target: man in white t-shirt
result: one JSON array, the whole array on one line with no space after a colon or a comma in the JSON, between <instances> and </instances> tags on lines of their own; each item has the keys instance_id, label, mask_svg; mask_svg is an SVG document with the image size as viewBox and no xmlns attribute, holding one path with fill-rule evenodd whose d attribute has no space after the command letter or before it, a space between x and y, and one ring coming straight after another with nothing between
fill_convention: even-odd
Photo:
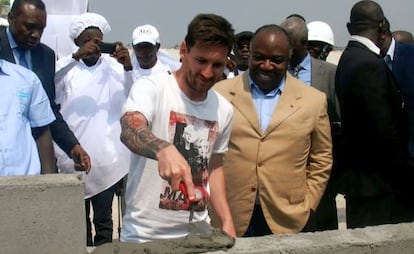
<instances>
[{"instance_id":1,"label":"man in white t-shirt","mask_svg":"<svg viewBox=\"0 0 414 254\"><path fill-rule=\"evenodd\" d=\"M170 55L164 50L160 49L160 36L158 31L154 26L147 24L135 28L132 35L133 52L133 56L131 56L131 59L133 67L133 77L134 81L141 77L163 72L165 73L174 71L178 69L181 65L179 61Z\"/></svg>"},{"instance_id":2,"label":"man in white t-shirt","mask_svg":"<svg viewBox=\"0 0 414 254\"><path fill-rule=\"evenodd\" d=\"M222 96L210 89L222 76L227 57L231 50L234 41L233 26L222 17L212 14L199 14L189 23L187 35L179 48L182 65L176 72L169 74L165 73L141 78L134 83L123 109L121 141L133 152L126 191L126 208L121 235L121 242L144 242L160 239L178 238L188 234L189 204L193 203L195 207L193 222L203 221L209 223L206 201L211 201L211 206L218 213L222 223L222 230L230 236L235 238L235 230L226 197L222 165L223 154L227 149L233 113L232 107ZM179 189L180 183L184 183L188 193L188 199ZM209 193L209 200L207 195L196 196L195 192Z\"/></svg>"}]
</instances>

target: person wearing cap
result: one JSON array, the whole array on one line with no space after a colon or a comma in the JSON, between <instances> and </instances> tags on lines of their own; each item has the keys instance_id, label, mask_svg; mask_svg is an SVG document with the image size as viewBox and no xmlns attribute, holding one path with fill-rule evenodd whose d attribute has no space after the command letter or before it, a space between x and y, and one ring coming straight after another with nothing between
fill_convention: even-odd
<instances>
[{"instance_id":1,"label":"person wearing cap","mask_svg":"<svg viewBox=\"0 0 414 254\"><path fill-rule=\"evenodd\" d=\"M132 34L132 38L133 52L130 57L133 69L132 74L133 80L134 82L141 77L148 76L160 73L171 73L179 68L181 64L178 60L173 57L166 51L160 48L160 36L158 31L154 26L147 24L135 28ZM120 186L121 204L121 208L122 214L124 214L125 208L125 189L127 180L127 176L125 176Z\"/></svg>"},{"instance_id":2,"label":"person wearing cap","mask_svg":"<svg viewBox=\"0 0 414 254\"><path fill-rule=\"evenodd\" d=\"M331 28L327 23L320 21L313 21L307 24L308 32L308 37L307 48L311 56L317 59L323 60L325 61L329 54L332 50L334 46L334 36L333 32Z\"/></svg>"},{"instance_id":3,"label":"person wearing cap","mask_svg":"<svg viewBox=\"0 0 414 254\"><path fill-rule=\"evenodd\" d=\"M160 36L158 31L153 25L146 24L135 28L132 35L132 41L134 56L131 56L133 68L133 77L134 81L143 76L147 76L158 73L167 72L171 72L177 70L180 66L180 62L176 59L171 56L165 51L160 48Z\"/></svg>"},{"instance_id":4,"label":"person wearing cap","mask_svg":"<svg viewBox=\"0 0 414 254\"><path fill-rule=\"evenodd\" d=\"M70 37L78 48L74 53L58 60L56 78L56 100L61 106L61 113L71 128L89 152L92 162L92 169L90 173L83 176L85 183L85 201L87 232L87 245L92 246L112 242L113 229L112 212L112 203L118 182L127 174L129 165L130 152L119 140L121 129L119 118L122 106L127 96L132 83L132 66L128 49L119 42L114 43L114 51L110 53L102 53L99 46L103 39L105 34L111 30L110 26L105 18L99 14L93 13L85 13L74 17L69 27L69 33ZM57 164L62 172L69 173L73 172L73 162L56 146ZM93 210L93 221L96 235L92 238L90 215L91 203Z\"/></svg>"},{"instance_id":5,"label":"person wearing cap","mask_svg":"<svg viewBox=\"0 0 414 254\"><path fill-rule=\"evenodd\" d=\"M340 141L340 123L341 125L339 103L336 96L335 89L335 77L336 67L335 65L319 59L313 58L307 49L308 37L308 29L306 23L300 18L293 16L284 21L282 25L289 35L292 45L292 54L289 69L290 73L306 84L311 86L325 93L328 105L328 112L331 128L331 132L333 147L333 164L330 177L326 188L318 207L313 216L316 222L315 230L319 231L337 229L338 225L336 202L336 196L340 190L340 178L337 166L340 162L338 151L338 145Z\"/></svg>"},{"instance_id":6,"label":"person wearing cap","mask_svg":"<svg viewBox=\"0 0 414 254\"><path fill-rule=\"evenodd\" d=\"M253 33L249 31L243 31L235 35L236 38L235 43L233 47L234 58L236 62L236 66L234 70L227 75L227 78L231 78L239 75L246 71L247 71L250 51L249 52L250 45L250 41L253 37Z\"/></svg>"},{"instance_id":7,"label":"person wearing cap","mask_svg":"<svg viewBox=\"0 0 414 254\"><path fill-rule=\"evenodd\" d=\"M189 23L187 34L180 46L181 67L173 73L161 73L140 78L134 84L124 105L121 120L122 131L121 140L132 152L131 163L126 190L126 207L121 234L121 242L145 242L163 239L179 238L206 228L210 222L206 203L208 201L220 217L222 224L221 229L231 237L235 237L234 225L227 202L222 164L223 154L227 149L232 119L232 107L227 101L211 88L222 76L225 64L234 42L234 31L231 24L223 17L213 14L199 14ZM189 217L193 223L189 226Z\"/></svg>"},{"instance_id":8,"label":"person wearing cap","mask_svg":"<svg viewBox=\"0 0 414 254\"><path fill-rule=\"evenodd\" d=\"M59 111L59 107L55 102L55 85L54 81L55 69L55 55L54 51L40 41L44 29L46 25L46 8L44 3L40 0L14 0L8 17L9 27L0 30L0 44L2 49L0 52L0 58L16 64L22 65L31 70L38 76L42 83L44 89L48 96L51 106L56 118L56 120L49 125L53 140L73 161L76 169L90 171L90 158L64 120Z\"/></svg>"},{"instance_id":9,"label":"person wearing cap","mask_svg":"<svg viewBox=\"0 0 414 254\"><path fill-rule=\"evenodd\" d=\"M380 5L373 1L363 0L354 4L350 12L350 20L346 25L351 38L339 60L336 75L336 90L340 104L342 123L344 172L343 176L346 205L346 220L348 228L360 228L368 226L405 222L412 219L414 212L408 207L412 205L412 182L414 170L408 159L408 121L402 100L395 79L380 53L380 47L384 43L382 34L387 29L384 14Z\"/></svg>"}]
</instances>

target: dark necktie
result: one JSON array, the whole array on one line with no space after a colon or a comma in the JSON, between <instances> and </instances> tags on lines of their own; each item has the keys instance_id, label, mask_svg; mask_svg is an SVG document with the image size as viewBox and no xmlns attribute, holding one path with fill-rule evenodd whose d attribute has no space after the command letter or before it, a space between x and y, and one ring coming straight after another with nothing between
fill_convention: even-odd
<instances>
[{"instance_id":1,"label":"dark necktie","mask_svg":"<svg viewBox=\"0 0 414 254\"><path fill-rule=\"evenodd\" d=\"M23 48L19 47L15 48L17 49L18 55L19 65L23 66L28 69L30 69L30 68L27 61L25 54L25 50Z\"/></svg>"},{"instance_id":2,"label":"dark necktie","mask_svg":"<svg viewBox=\"0 0 414 254\"><path fill-rule=\"evenodd\" d=\"M384 58L385 61L389 69L392 70L392 61L390 55L387 54Z\"/></svg>"}]
</instances>

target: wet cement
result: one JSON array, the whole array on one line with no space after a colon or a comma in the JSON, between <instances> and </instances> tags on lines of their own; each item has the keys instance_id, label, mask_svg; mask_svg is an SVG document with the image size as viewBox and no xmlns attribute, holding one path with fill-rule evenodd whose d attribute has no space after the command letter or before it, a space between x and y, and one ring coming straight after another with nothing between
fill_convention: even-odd
<instances>
[{"instance_id":1,"label":"wet cement","mask_svg":"<svg viewBox=\"0 0 414 254\"><path fill-rule=\"evenodd\" d=\"M205 234L194 234L192 233L184 237L180 238L164 240L159 240L151 242L138 244L139 243L108 243L97 247L91 254L135 254L139 253L150 254L190 254L210 252L211 251L226 250L234 246L235 240L223 232L219 229L214 229L210 232Z\"/></svg>"}]
</instances>

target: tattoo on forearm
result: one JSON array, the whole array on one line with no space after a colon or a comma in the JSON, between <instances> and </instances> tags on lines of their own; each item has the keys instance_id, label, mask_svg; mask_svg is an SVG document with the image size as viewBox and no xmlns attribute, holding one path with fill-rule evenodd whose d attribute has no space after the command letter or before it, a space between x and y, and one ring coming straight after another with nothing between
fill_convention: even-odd
<instances>
[{"instance_id":1,"label":"tattoo on forearm","mask_svg":"<svg viewBox=\"0 0 414 254\"><path fill-rule=\"evenodd\" d=\"M121 140L131 151L135 153L151 159L156 159L156 155L161 149L166 147L170 145L170 143L161 139L157 138L143 121L140 117L138 112L127 112L121 119L121 125L122 131L121 136Z\"/></svg>"}]
</instances>

